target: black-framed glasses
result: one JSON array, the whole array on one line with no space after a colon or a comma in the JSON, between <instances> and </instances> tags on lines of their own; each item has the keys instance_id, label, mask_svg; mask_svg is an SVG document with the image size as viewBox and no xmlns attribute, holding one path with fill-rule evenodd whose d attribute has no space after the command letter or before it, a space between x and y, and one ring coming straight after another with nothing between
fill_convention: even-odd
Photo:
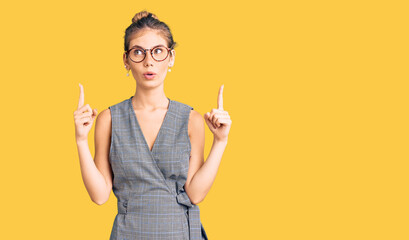
<instances>
[{"instance_id":1,"label":"black-framed glasses","mask_svg":"<svg viewBox=\"0 0 409 240\"><path fill-rule=\"evenodd\" d=\"M140 47L134 47L125 52L128 57L134 62L137 63L141 62L145 59L146 55L146 52L149 51L153 59L158 62L165 60L168 56L170 52L173 49L168 48L164 46L157 46L151 49L144 49Z\"/></svg>"}]
</instances>

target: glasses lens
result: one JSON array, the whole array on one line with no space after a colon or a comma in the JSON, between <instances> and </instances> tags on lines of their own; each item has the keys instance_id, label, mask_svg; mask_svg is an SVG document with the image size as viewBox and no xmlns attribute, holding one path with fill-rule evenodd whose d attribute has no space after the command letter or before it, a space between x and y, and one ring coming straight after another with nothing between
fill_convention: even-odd
<instances>
[{"instance_id":1,"label":"glasses lens","mask_svg":"<svg viewBox=\"0 0 409 240\"><path fill-rule=\"evenodd\" d=\"M130 58L134 61L137 62L142 61L142 58L143 60L145 53L144 55L144 51L140 48L135 48L133 49L129 52L129 54Z\"/></svg>"},{"instance_id":2,"label":"glasses lens","mask_svg":"<svg viewBox=\"0 0 409 240\"><path fill-rule=\"evenodd\" d=\"M162 61L163 60L167 57L168 54L168 50L164 47L158 46L160 47L157 47L152 50L153 56L154 59L158 61Z\"/></svg>"}]
</instances>

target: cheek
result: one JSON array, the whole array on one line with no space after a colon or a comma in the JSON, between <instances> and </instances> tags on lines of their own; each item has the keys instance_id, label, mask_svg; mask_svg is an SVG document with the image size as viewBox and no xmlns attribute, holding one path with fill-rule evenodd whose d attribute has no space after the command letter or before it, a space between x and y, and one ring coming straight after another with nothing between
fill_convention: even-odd
<instances>
[{"instance_id":1,"label":"cheek","mask_svg":"<svg viewBox=\"0 0 409 240\"><path fill-rule=\"evenodd\" d=\"M162 65L161 64L160 71L162 74L166 74L168 70L168 64L167 63Z\"/></svg>"}]
</instances>

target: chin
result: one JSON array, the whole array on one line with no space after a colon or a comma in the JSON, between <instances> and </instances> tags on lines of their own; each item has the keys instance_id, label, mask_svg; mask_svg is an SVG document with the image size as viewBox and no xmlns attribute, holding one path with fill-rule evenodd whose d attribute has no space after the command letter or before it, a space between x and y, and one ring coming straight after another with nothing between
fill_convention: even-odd
<instances>
[{"instance_id":1,"label":"chin","mask_svg":"<svg viewBox=\"0 0 409 240\"><path fill-rule=\"evenodd\" d=\"M160 86L164 81L160 79L146 80L148 79L142 79L141 81L137 82L137 84L146 86L153 87Z\"/></svg>"}]
</instances>

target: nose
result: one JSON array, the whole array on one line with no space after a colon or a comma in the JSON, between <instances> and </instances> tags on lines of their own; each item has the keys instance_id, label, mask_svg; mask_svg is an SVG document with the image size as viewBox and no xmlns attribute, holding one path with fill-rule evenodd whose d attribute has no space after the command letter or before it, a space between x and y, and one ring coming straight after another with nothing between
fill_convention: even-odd
<instances>
[{"instance_id":1,"label":"nose","mask_svg":"<svg viewBox=\"0 0 409 240\"><path fill-rule=\"evenodd\" d=\"M152 57L150 49L148 51L147 49L145 53L146 55L144 61L146 63L153 63L154 61L153 57Z\"/></svg>"}]
</instances>

